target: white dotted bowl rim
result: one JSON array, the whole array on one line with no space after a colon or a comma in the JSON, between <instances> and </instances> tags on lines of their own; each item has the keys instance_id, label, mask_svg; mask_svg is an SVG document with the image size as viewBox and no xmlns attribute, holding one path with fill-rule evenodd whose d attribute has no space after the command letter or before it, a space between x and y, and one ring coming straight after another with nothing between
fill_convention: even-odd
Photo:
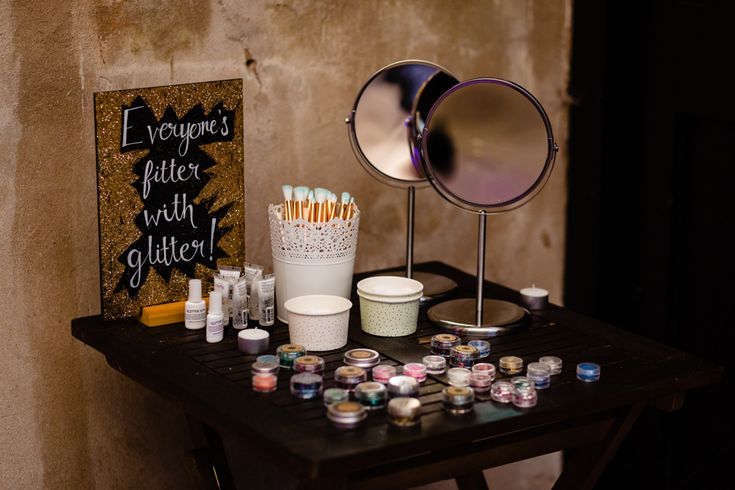
<instances>
[{"instance_id":1,"label":"white dotted bowl rim","mask_svg":"<svg viewBox=\"0 0 735 490\"><path fill-rule=\"evenodd\" d=\"M372 301L379 303L394 304L404 303L408 303L419 300L423 296L423 292L418 293L410 296L406 296L390 297L375 295L368 294L358 290L357 292L358 296L367 300Z\"/></svg>"},{"instance_id":2,"label":"white dotted bowl rim","mask_svg":"<svg viewBox=\"0 0 735 490\"><path fill-rule=\"evenodd\" d=\"M372 295L384 297L411 296L422 292L424 287L422 283L414 279L398 276L373 276L362 280L357 283L357 288L358 292L363 292Z\"/></svg>"},{"instance_id":3,"label":"white dotted bowl rim","mask_svg":"<svg viewBox=\"0 0 735 490\"><path fill-rule=\"evenodd\" d=\"M340 296L330 295L306 295L294 297L288 300L283 305L289 313L307 316L328 316L342 313L351 309L352 305L351 301Z\"/></svg>"}]
</instances>

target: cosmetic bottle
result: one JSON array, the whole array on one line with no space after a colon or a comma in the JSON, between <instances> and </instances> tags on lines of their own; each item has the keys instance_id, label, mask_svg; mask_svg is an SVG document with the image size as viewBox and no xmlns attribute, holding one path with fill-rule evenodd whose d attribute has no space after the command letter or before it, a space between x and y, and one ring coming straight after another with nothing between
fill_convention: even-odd
<instances>
[{"instance_id":1,"label":"cosmetic bottle","mask_svg":"<svg viewBox=\"0 0 735 490\"><path fill-rule=\"evenodd\" d=\"M207 309L205 301L202 299L201 288L201 280L197 279L191 279L189 282L189 288L188 299L185 303L185 326L187 329L194 330L204 328L206 324L206 319Z\"/></svg>"},{"instance_id":2,"label":"cosmetic bottle","mask_svg":"<svg viewBox=\"0 0 735 490\"><path fill-rule=\"evenodd\" d=\"M218 291L211 291L209 299L209 311L206 320L206 341L209 343L215 343L219 342L223 339L224 327L224 317L222 307L222 294Z\"/></svg>"}]
</instances>

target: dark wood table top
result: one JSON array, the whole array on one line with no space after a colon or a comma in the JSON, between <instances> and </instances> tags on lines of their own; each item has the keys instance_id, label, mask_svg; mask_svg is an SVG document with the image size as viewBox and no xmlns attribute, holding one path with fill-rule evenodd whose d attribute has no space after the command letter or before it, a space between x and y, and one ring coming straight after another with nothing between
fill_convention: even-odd
<instances>
[{"instance_id":1,"label":"dark wood table top","mask_svg":"<svg viewBox=\"0 0 735 490\"><path fill-rule=\"evenodd\" d=\"M250 389L250 366L256 356L242 355L237 349L235 333L229 331L221 343L206 344L203 330L189 332L181 324L149 328L132 319L104 323L99 315L72 320L72 335L105 355L110 366L145 385L219 431L235 433L292 470L297 476L313 478L331 474L354 472L430 452L452 450L457 454L472 450L472 445L521 433L531 434L553 424L569 423L632 404L650 402L720 381L723 370L717 365L552 304L548 309L533 314L530 325L513 333L492 338L491 363L506 355L520 356L526 364L548 354L563 358L563 373L552 377L551 388L538 391L538 406L525 410L488 401L477 402L474 413L464 416L450 416L441 411L440 392L446 384L446 376L432 376L421 386L422 420L420 427L403 431L387 425L385 412L372 413L358 430L335 430L326 418L322 400L304 401L290 397L288 386L290 371L280 370L277 392L262 395ZM396 365L419 361L429 353L429 346L418 341L440 331L428 321L422 308L417 332L405 338L380 338L360 331L359 304L354 294L348 345L338 350L320 354L328 364L324 388L332 386L334 369L341 364L344 350L362 346L379 350L385 362ZM471 297L474 293L474 278L442 263L419 264L415 269L447 275L459 283L459 297ZM602 365L600 382L583 383L575 378L576 363L588 360ZM488 282L485 291L486 297L519 302L518 292ZM279 345L288 342L287 326L277 322L271 336L271 353ZM368 274L355 276L355 282Z\"/></svg>"}]
</instances>

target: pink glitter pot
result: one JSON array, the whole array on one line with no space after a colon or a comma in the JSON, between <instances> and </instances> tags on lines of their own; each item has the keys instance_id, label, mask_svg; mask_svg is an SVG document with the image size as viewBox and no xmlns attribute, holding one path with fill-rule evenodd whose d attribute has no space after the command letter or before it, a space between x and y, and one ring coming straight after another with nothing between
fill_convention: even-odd
<instances>
[{"instance_id":1,"label":"pink glitter pot","mask_svg":"<svg viewBox=\"0 0 735 490\"><path fill-rule=\"evenodd\" d=\"M527 388L515 388L512 393L512 402L516 407L523 408L528 408L536 406L537 402L537 393L535 388L529 387Z\"/></svg>"},{"instance_id":2,"label":"pink glitter pot","mask_svg":"<svg viewBox=\"0 0 735 490\"><path fill-rule=\"evenodd\" d=\"M426 381L427 377L427 369L425 365L417 363L410 363L403 366L403 374L414 378L420 383Z\"/></svg>"},{"instance_id":3,"label":"pink glitter pot","mask_svg":"<svg viewBox=\"0 0 735 490\"><path fill-rule=\"evenodd\" d=\"M470 385L473 390L477 393L485 393L489 391L494 379L490 375L485 372L472 372L470 375Z\"/></svg>"},{"instance_id":4,"label":"pink glitter pot","mask_svg":"<svg viewBox=\"0 0 735 490\"><path fill-rule=\"evenodd\" d=\"M485 373L490 376L492 381L494 381L496 374L496 370L494 365L489 363L478 363L473 365L471 369L473 373Z\"/></svg>"},{"instance_id":5,"label":"pink glitter pot","mask_svg":"<svg viewBox=\"0 0 735 490\"><path fill-rule=\"evenodd\" d=\"M372 375L373 381L380 382L386 385L391 377L396 376L397 372L396 368L394 366L381 364L373 367L372 370Z\"/></svg>"},{"instance_id":6,"label":"pink glitter pot","mask_svg":"<svg viewBox=\"0 0 735 490\"><path fill-rule=\"evenodd\" d=\"M491 385L490 393L493 400L499 403L512 403L512 394L514 390L513 386L510 382L504 381L497 381Z\"/></svg>"}]
</instances>

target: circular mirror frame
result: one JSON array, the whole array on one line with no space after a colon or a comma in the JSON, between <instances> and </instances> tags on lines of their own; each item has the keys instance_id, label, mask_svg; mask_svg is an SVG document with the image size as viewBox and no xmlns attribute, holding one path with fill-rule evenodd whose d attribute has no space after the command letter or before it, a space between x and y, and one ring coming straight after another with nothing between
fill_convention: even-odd
<instances>
[{"instance_id":1,"label":"circular mirror frame","mask_svg":"<svg viewBox=\"0 0 735 490\"><path fill-rule=\"evenodd\" d=\"M413 187L420 188L430 186L428 176L412 180L398 179L383 172L373 165L362 150L357 137L355 122L357 107L363 94L369 85L379 76L391 69L409 65L421 65L433 68L455 78L453 74L441 66L427 61L419 60L402 60L385 66L374 73L363 85L356 97L352 108L345 122L349 125L348 131L352 149L361 166L372 176L381 182L394 187L405 188ZM414 158L411 153L413 144L410 140L414 137L412 114L403 123L407 125L406 132L406 153L408 160L415 166ZM411 109L415 111L415 103ZM417 132L416 139L421 136ZM417 175L420 170L416 169Z\"/></svg>"},{"instance_id":2,"label":"circular mirror frame","mask_svg":"<svg viewBox=\"0 0 735 490\"><path fill-rule=\"evenodd\" d=\"M475 78L458 84L451 88L440 97L434 105L426 119L425 127L420 135L421 163L429 181L442 197L458 207L477 214L496 214L511 210L526 204L543 188L551 173L558 147L554 140L550 121L540 102L527 90L514 82L497 78ZM432 117L443 101L454 93L466 87L486 83L505 86L518 92L533 104L543 121L547 135L547 156L541 173L531 186L521 194L510 200L505 201L495 205L480 205L466 200L447 189L437 177L430 163L427 146L430 135L430 129Z\"/></svg>"}]
</instances>

